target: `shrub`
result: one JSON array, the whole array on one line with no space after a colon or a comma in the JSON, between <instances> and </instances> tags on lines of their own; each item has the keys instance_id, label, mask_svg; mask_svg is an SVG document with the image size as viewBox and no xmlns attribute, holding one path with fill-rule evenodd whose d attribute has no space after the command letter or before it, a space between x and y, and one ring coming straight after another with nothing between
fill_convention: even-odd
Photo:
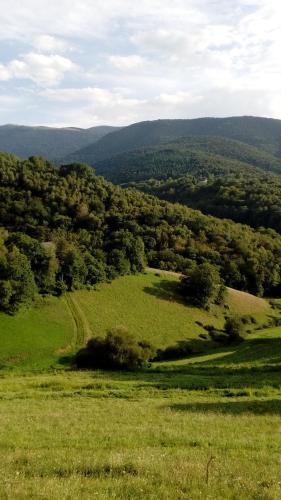
<instances>
[{"instance_id":1,"label":"shrub","mask_svg":"<svg viewBox=\"0 0 281 500\"><path fill-rule=\"evenodd\" d=\"M228 317L225 322L224 329L229 338L229 342L234 342L241 341L243 340L242 336L243 332L243 324L240 318L235 316L231 316L233 317Z\"/></svg>"},{"instance_id":2,"label":"shrub","mask_svg":"<svg viewBox=\"0 0 281 500\"><path fill-rule=\"evenodd\" d=\"M189 356L193 354L193 350L191 346L191 345L186 342L182 341L183 342L179 341L176 345L166 347L164 350L159 349L157 352L157 355L155 359L156 361L160 361L173 360L182 359Z\"/></svg>"},{"instance_id":3,"label":"shrub","mask_svg":"<svg viewBox=\"0 0 281 500\"><path fill-rule=\"evenodd\" d=\"M86 348L80 350L75 357L75 362L78 368L87 368L92 369L99 368L107 370L121 370L125 369L132 370L139 369L147 365L149 360L155 356L154 350L150 344L144 341L137 342L122 326L108 331L105 338L97 337L90 339L87 344Z\"/></svg>"}]
</instances>

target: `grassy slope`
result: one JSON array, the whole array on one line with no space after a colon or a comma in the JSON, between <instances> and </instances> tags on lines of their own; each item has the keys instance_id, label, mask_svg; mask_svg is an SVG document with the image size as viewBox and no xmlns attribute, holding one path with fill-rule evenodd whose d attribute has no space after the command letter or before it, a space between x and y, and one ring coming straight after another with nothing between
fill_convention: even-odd
<instances>
[{"instance_id":1,"label":"grassy slope","mask_svg":"<svg viewBox=\"0 0 281 500\"><path fill-rule=\"evenodd\" d=\"M25 369L42 369L50 367L50 365L56 362L63 353L73 342L73 323L64 299L56 299L52 297L40 301L35 308L27 310L23 310L15 316L10 316L0 313L0 334L1 338L0 347L0 365L6 367L16 366Z\"/></svg>"},{"instance_id":2,"label":"grassy slope","mask_svg":"<svg viewBox=\"0 0 281 500\"><path fill-rule=\"evenodd\" d=\"M171 345L179 340L192 339L198 338L198 334L206 332L196 322L200 322L205 325L211 324L218 328L223 328L225 310L221 307L214 307L208 312L184 304L180 298L174 295L178 277L170 273L166 273L158 276L151 272L143 275L121 277L110 284L104 284L99 287L99 291L91 293L84 291L75 292L76 297L88 320L95 335L104 335L107 329L117 326L126 326L130 332L139 338L149 340L157 347L163 347ZM267 304L264 300L255 298L245 293L239 301L239 292L230 291L228 301L231 311L240 314L254 314L263 322L269 309Z\"/></svg>"},{"instance_id":3,"label":"grassy slope","mask_svg":"<svg viewBox=\"0 0 281 500\"><path fill-rule=\"evenodd\" d=\"M140 339L148 339L157 348L173 345L180 340L197 339L200 333L206 333L204 329L195 322L198 321L205 325L211 324L218 328L223 328L224 314L229 311L217 306L208 312L184 304L178 296L174 296L178 278L174 273L163 272L157 277L153 271L143 275L121 277L110 284L101 284L98 290L93 292L81 291L69 294L63 299L48 298L40 302L35 308L23 311L13 317L2 314L0 316L1 341L0 346L0 364L5 367L16 367L24 369L44 369L53 365L65 354L80 346L92 335L104 335L109 328L121 325L126 326L133 335ZM242 314L253 314L260 324L264 323L270 310L267 302L249 295L230 290L227 301L231 312Z\"/></svg>"}]
</instances>

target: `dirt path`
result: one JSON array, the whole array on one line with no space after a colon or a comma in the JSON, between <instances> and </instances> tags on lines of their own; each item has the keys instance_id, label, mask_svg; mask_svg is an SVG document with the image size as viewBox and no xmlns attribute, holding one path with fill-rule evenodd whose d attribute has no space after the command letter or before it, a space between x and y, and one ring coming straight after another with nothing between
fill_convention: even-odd
<instances>
[{"instance_id":1,"label":"dirt path","mask_svg":"<svg viewBox=\"0 0 281 500\"><path fill-rule=\"evenodd\" d=\"M76 348L84 346L89 339L92 335L91 328L86 316L80 306L73 293L67 293L65 296L66 303L70 313L73 321L74 331L74 344Z\"/></svg>"}]
</instances>

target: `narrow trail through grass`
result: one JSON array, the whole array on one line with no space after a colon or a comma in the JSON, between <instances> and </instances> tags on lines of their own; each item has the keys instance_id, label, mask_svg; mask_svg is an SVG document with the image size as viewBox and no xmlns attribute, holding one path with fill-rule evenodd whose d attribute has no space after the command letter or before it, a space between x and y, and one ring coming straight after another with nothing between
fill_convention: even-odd
<instances>
[{"instance_id":1,"label":"narrow trail through grass","mask_svg":"<svg viewBox=\"0 0 281 500\"><path fill-rule=\"evenodd\" d=\"M83 346L92 335L92 331L86 316L77 301L73 294L67 293L65 297L68 308L70 313L73 320L74 330L74 341L73 343L75 348Z\"/></svg>"}]
</instances>

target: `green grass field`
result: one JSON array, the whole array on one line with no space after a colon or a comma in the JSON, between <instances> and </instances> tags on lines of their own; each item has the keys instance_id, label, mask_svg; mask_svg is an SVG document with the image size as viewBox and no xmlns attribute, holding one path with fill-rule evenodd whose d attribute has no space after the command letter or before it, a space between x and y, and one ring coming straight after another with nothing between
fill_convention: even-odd
<instances>
[{"instance_id":1,"label":"green grass field","mask_svg":"<svg viewBox=\"0 0 281 500\"><path fill-rule=\"evenodd\" d=\"M38 300L36 305L31 309L20 311L16 316L9 316L0 312L0 364L1 368L12 368L16 367L25 370L31 369L40 370L47 368L57 361L63 352L67 351L73 347L74 335L74 328L73 321L66 304L65 299L57 299L53 297L49 297L45 299Z\"/></svg>"},{"instance_id":2,"label":"green grass field","mask_svg":"<svg viewBox=\"0 0 281 500\"><path fill-rule=\"evenodd\" d=\"M187 362L165 363L145 372L132 373L72 372L19 376L4 375L1 380L0 433L1 464L0 469L0 498L27 498L66 499L70 498L165 499L279 499L281 494L280 467L281 437L280 430L281 395L280 378L281 338L275 338L271 347L269 337L263 347L263 356L256 338L249 349L243 345L231 350L199 357ZM208 474L207 465L212 457Z\"/></svg>"},{"instance_id":3,"label":"green grass field","mask_svg":"<svg viewBox=\"0 0 281 500\"><path fill-rule=\"evenodd\" d=\"M93 335L104 335L109 328L124 325L136 338L149 340L156 348L171 346L179 341L199 339L199 335L206 332L198 323L223 328L224 315L230 312L242 315L252 314L259 325L265 324L271 315L278 316L279 311L273 311L266 301L234 290L229 290L227 297L227 308L215 306L208 312L185 304L177 293L178 276L173 273L161 273L149 272L142 275L120 277L110 284L101 284L96 291L79 291L58 299L51 297L39 299L33 308L22 311L14 317L0 313L0 365L4 369L40 370L60 365L60 361L83 345ZM250 325L249 328L253 330L257 325Z\"/></svg>"},{"instance_id":4,"label":"green grass field","mask_svg":"<svg viewBox=\"0 0 281 500\"><path fill-rule=\"evenodd\" d=\"M1 334L0 355L2 367L0 374L0 498L7 499L133 499L169 500L188 499L242 499L279 500L281 496L281 327L254 330L241 345L217 348L204 354L173 362L156 363L149 369L138 372L78 372L59 364L59 358L71 352L93 333L103 335L107 328L123 324L139 338L148 338L158 347L172 344L179 340L197 337L202 330L194 321L221 326L225 309L216 307L209 314L183 305L173 293L177 277L151 274L120 278L110 285L101 285L96 292L77 292L60 299L46 299L47 303L13 317L0 315ZM230 310L255 316L259 324L263 324L272 316L278 316L279 310L274 310L264 301L230 291L228 301Z\"/></svg>"}]
</instances>

